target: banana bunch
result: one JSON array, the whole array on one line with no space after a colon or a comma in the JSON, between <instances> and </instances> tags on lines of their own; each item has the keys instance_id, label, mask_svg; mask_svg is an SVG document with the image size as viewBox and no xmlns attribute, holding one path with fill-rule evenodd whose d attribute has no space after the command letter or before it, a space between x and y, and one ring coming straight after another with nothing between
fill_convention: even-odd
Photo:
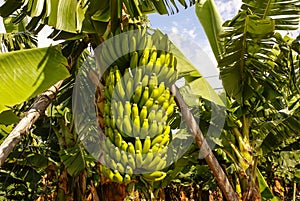
<instances>
[{"instance_id":1,"label":"banana bunch","mask_svg":"<svg viewBox=\"0 0 300 201\"><path fill-rule=\"evenodd\" d=\"M170 50L170 42L167 34L164 34L157 29L151 36L147 33L148 29L140 25L130 23L122 29L119 27L114 33L110 32L105 38L105 43L101 44L100 56L99 60L101 67L105 68L105 72L107 67L117 65L122 73L124 73L124 70L129 66L123 64L130 64L131 68L135 65L144 65L149 63L150 65L159 58L157 66L166 66L170 65L175 66L176 58L171 55ZM143 59L139 61L140 63L135 62L143 55Z\"/></svg>"},{"instance_id":2,"label":"banana bunch","mask_svg":"<svg viewBox=\"0 0 300 201\"><path fill-rule=\"evenodd\" d=\"M101 166L101 170L104 176L116 182L123 183L128 183L135 175L140 174L146 181L158 181L162 179L167 175L164 171L158 171L165 168L167 164L167 153L173 152L168 150L168 146L172 139L172 132L169 122L170 118L177 110L177 106L174 100L174 96L170 92L169 88L178 78L176 67L177 63L174 55L166 50L170 48L170 42L166 36L156 32L151 35L147 35L145 30L141 30L138 35L129 33L133 46L130 52L123 58L124 62L115 63L111 62L109 69L105 75L105 87L104 92L105 102L103 108L105 128L104 132L106 137L101 143L104 153L104 162ZM115 55L118 51L122 52L123 43L128 43L122 39L117 43L109 43L114 46L101 55L103 60L106 56L108 51L115 51ZM139 49L137 44L142 44L143 49Z\"/></svg>"}]
</instances>

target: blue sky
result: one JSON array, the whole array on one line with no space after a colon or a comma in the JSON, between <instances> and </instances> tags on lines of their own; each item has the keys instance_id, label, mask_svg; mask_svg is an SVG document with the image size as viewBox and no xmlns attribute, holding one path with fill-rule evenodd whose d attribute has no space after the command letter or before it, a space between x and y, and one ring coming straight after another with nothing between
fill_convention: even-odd
<instances>
[{"instance_id":1,"label":"blue sky","mask_svg":"<svg viewBox=\"0 0 300 201\"><path fill-rule=\"evenodd\" d=\"M185 55L194 65L213 87L217 89L222 88L222 85L218 75L218 71L216 67L216 62L213 54L205 34L199 22L195 13L195 6L184 9L180 9L180 12L173 15L167 16L168 15L162 16L158 14L153 14L149 15L150 25L154 28L158 28L167 33L172 41L180 48ZM216 6L220 13L223 21L230 19L235 16L241 4L241 0L215 0Z\"/></svg>"}]
</instances>

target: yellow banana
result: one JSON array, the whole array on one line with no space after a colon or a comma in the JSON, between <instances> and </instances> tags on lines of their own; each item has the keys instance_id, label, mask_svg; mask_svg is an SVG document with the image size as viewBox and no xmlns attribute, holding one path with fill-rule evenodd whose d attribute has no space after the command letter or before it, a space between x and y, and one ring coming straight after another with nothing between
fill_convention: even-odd
<instances>
[{"instance_id":1,"label":"yellow banana","mask_svg":"<svg viewBox=\"0 0 300 201\"><path fill-rule=\"evenodd\" d=\"M161 142L160 141L160 146L167 146L169 143L170 138L169 134L165 135L163 133L163 138Z\"/></svg>"},{"instance_id":2,"label":"yellow banana","mask_svg":"<svg viewBox=\"0 0 300 201\"><path fill-rule=\"evenodd\" d=\"M152 140L151 145L152 146L154 146L157 142L159 144L163 141L164 137L164 135L160 134L158 135Z\"/></svg>"},{"instance_id":3,"label":"yellow banana","mask_svg":"<svg viewBox=\"0 0 300 201\"><path fill-rule=\"evenodd\" d=\"M167 99L163 102L162 107L162 108L165 112L166 111L170 104L169 103L168 99ZM165 95L165 94L164 93L164 95Z\"/></svg>"},{"instance_id":4,"label":"yellow banana","mask_svg":"<svg viewBox=\"0 0 300 201\"><path fill-rule=\"evenodd\" d=\"M133 102L135 103L139 103L139 101L141 97L143 91L143 87L142 82L139 82L137 86L136 85L136 89L133 95Z\"/></svg>"},{"instance_id":5,"label":"yellow banana","mask_svg":"<svg viewBox=\"0 0 300 201\"><path fill-rule=\"evenodd\" d=\"M159 104L160 105L164 105L162 104L166 101L166 97L165 94L163 94L159 96L157 100Z\"/></svg>"},{"instance_id":6,"label":"yellow banana","mask_svg":"<svg viewBox=\"0 0 300 201\"><path fill-rule=\"evenodd\" d=\"M121 149L126 152L128 147L128 146L127 142L123 140L122 142Z\"/></svg>"},{"instance_id":7,"label":"yellow banana","mask_svg":"<svg viewBox=\"0 0 300 201\"><path fill-rule=\"evenodd\" d=\"M123 178L121 174L120 174L118 170L114 170L114 172L113 181L121 184L123 182Z\"/></svg>"},{"instance_id":8,"label":"yellow banana","mask_svg":"<svg viewBox=\"0 0 300 201\"><path fill-rule=\"evenodd\" d=\"M135 149L137 154L137 150L138 151L142 152L142 143L139 137L136 137L135 140Z\"/></svg>"},{"instance_id":9,"label":"yellow banana","mask_svg":"<svg viewBox=\"0 0 300 201\"><path fill-rule=\"evenodd\" d=\"M144 87L148 86L149 76L148 75L144 75L144 77L142 79L142 84Z\"/></svg>"},{"instance_id":10,"label":"yellow banana","mask_svg":"<svg viewBox=\"0 0 300 201\"><path fill-rule=\"evenodd\" d=\"M140 126L141 128L140 124L140 120L139 116L135 116L137 117L134 117L133 124L133 137L135 137L139 136L140 132Z\"/></svg>"},{"instance_id":11,"label":"yellow banana","mask_svg":"<svg viewBox=\"0 0 300 201\"><path fill-rule=\"evenodd\" d=\"M161 59L159 58L158 57L153 66L152 73L158 74L159 73L161 68L163 65L161 65Z\"/></svg>"},{"instance_id":12,"label":"yellow banana","mask_svg":"<svg viewBox=\"0 0 300 201\"><path fill-rule=\"evenodd\" d=\"M132 117L135 118L137 116L139 116L139 111L138 107L136 103L135 103L133 104L132 105Z\"/></svg>"},{"instance_id":13,"label":"yellow banana","mask_svg":"<svg viewBox=\"0 0 300 201\"><path fill-rule=\"evenodd\" d=\"M140 132L140 138L145 139L148 134L149 126L149 124L148 119L144 119Z\"/></svg>"},{"instance_id":14,"label":"yellow banana","mask_svg":"<svg viewBox=\"0 0 300 201\"><path fill-rule=\"evenodd\" d=\"M170 135L171 133L171 129L170 125L166 125L164 129L163 135Z\"/></svg>"},{"instance_id":15,"label":"yellow banana","mask_svg":"<svg viewBox=\"0 0 300 201\"><path fill-rule=\"evenodd\" d=\"M143 120L147 118L147 112L148 114L147 109L147 107L145 106L143 106L141 111L140 114L140 118L141 124L145 121Z\"/></svg>"},{"instance_id":16,"label":"yellow banana","mask_svg":"<svg viewBox=\"0 0 300 201\"><path fill-rule=\"evenodd\" d=\"M155 100L161 95L157 86L156 85L153 89L151 95L149 96Z\"/></svg>"},{"instance_id":17,"label":"yellow banana","mask_svg":"<svg viewBox=\"0 0 300 201\"><path fill-rule=\"evenodd\" d=\"M152 144L151 150L152 148L153 153L155 153L159 151L160 149L160 145L161 144L157 143L153 145Z\"/></svg>"},{"instance_id":18,"label":"yellow banana","mask_svg":"<svg viewBox=\"0 0 300 201\"><path fill-rule=\"evenodd\" d=\"M148 153L149 150L151 146L151 141L150 136L147 136L144 141L143 146L142 153L144 154Z\"/></svg>"},{"instance_id":19,"label":"yellow banana","mask_svg":"<svg viewBox=\"0 0 300 201\"><path fill-rule=\"evenodd\" d=\"M164 66L166 55L164 51L161 51L159 58L160 59L160 63L161 67Z\"/></svg>"},{"instance_id":20,"label":"yellow banana","mask_svg":"<svg viewBox=\"0 0 300 201\"><path fill-rule=\"evenodd\" d=\"M134 145L130 142L128 142L128 150L127 151L131 154L135 154L136 151L135 150Z\"/></svg>"},{"instance_id":21,"label":"yellow banana","mask_svg":"<svg viewBox=\"0 0 300 201\"><path fill-rule=\"evenodd\" d=\"M134 51L132 54L130 61L130 68L132 69L136 69L137 71L138 63L138 52ZM140 81L136 82L137 83Z\"/></svg>"},{"instance_id":22,"label":"yellow banana","mask_svg":"<svg viewBox=\"0 0 300 201\"><path fill-rule=\"evenodd\" d=\"M146 86L141 97L139 104L140 107L142 107L146 102L149 98L149 88L147 87Z\"/></svg>"},{"instance_id":23,"label":"yellow banana","mask_svg":"<svg viewBox=\"0 0 300 201\"><path fill-rule=\"evenodd\" d=\"M140 59L139 62L139 66L143 66L147 64L149 59L150 49L144 49L143 54Z\"/></svg>"},{"instance_id":24,"label":"yellow banana","mask_svg":"<svg viewBox=\"0 0 300 201\"><path fill-rule=\"evenodd\" d=\"M125 171L125 169L121 163L117 163L116 165L117 167L116 168L120 173L124 173Z\"/></svg>"},{"instance_id":25,"label":"yellow banana","mask_svg":"<svg viewBox=\"0 0 300 201\"><path fill-rule=\"evenodd\" d=\"M130 183L131 179L130 175L126 174L124 176L124 183L127 183L125 184Z\"/></svg>"},{"instance_id":26,"label":"yellow banana","mask_svg":"<svg viewBox=\"0 0 300 201\"><path fill-rule=\"evenodd\" d=\"M173 114L176 104L174 103L170 105L169 106L166 111L166 113L169 117L172 113Z\"/></svg>"},{"instance_id":27,"label":"yellow banana","mask_svg":"<svg viewBox=\"0 0 300 201\"><path fill-rule=\"evenodd\" d=\"M146 106L147 110L151 110L149 109L153 106L154 100L153 98L149 98L144 105Z\"/></svg>"},{"instance_id":28,"label":"yellow banana","mask_svg":"<svg viewBox=\"0 0 300 201\"><path fill-rule=\"evenodd\" d=\"M159 102L156 100L155 100L153 105L152 105L151 109L155 111L159 111L158 110L160 107Z\"/></svg>"},{"instance_id":29,"label":"yellow banana","mask_svg":"<svg viewBox=\"0 0 300 201\"><path fill-rule=\"evenodd\" d=\"M144 178L149 181L159 181L165 178L167 174L168 173L166 173L162 171L153 171L155 172L144 174L143 173L143 178Z\"/></svg>"}]
</instances>

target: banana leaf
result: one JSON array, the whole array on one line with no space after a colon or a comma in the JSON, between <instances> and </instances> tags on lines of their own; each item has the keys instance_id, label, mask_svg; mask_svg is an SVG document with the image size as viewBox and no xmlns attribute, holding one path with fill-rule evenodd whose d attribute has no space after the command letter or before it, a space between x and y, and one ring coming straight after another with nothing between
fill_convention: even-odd
<instances>
[{"instance_id":1,"label":"banana leaf","mask_svg":"<svg viewBox=\"0 0 300 201\"><path fill-rule=\"evenodd\" d=\"M218 36L223 31L222 24L222 20L220 15L213 0L205 0L203 1L198 1L195 6L195 11L199 21L201 24L205 32L211 46L213 52L217 61L219 61L221 53L223 52L223 46L220 44Z\"/></svg>"},{"instance_id":2,"label":"banana leaf","mask_svg":"<svg viewBox=\"0 0 300 201\"><path fill-rule=\"evenodd\" d=\"M12 106L23 102L41 93L60 80L64 79L70 75L66 67L67 63L66 58L62 55L60 46L53 46L46 48L37 48L33 49L16 51L7 53L0 54L0 74L1 82L0 89L1 93L0 100L0 112L8 108L5 106Z\"/></svg>"}]
</instances>

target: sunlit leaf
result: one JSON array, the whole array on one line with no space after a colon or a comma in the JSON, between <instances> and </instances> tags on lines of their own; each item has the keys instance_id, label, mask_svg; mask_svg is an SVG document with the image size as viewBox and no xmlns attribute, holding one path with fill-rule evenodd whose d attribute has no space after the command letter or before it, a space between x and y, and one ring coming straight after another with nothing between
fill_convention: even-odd
<instances>
[{"instance_id":1,"label":"sunlit leaf","mask_svg":"<svg viewBox=\"0 0 300 201\"><path fill-rule=\"evenodd\" d=\"M0 99L0 105L11 106L20 103L41 93L58 81L63 79L69 76L69 73L66 67L67 63L66 58L62 54L59 46L53 46L55 47L43 48L38 48L27 50L23 50L0 54L0 74L2 83L0 87L1 94Z\"/></svg>"}]
</instances>

